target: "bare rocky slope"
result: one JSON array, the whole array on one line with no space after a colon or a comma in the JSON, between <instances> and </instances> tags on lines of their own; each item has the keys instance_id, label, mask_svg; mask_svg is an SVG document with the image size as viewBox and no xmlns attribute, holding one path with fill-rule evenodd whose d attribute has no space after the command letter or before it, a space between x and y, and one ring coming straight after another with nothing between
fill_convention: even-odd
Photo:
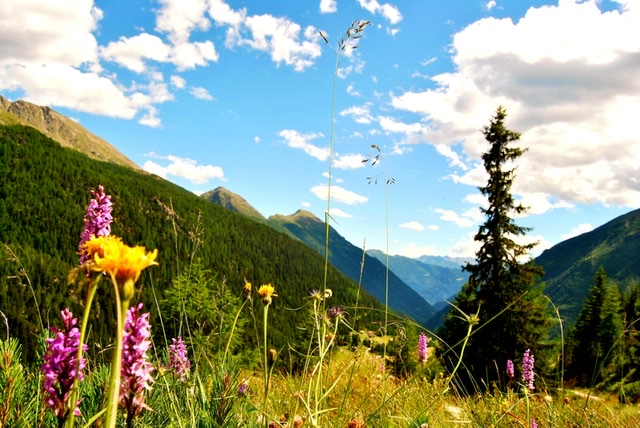
<instances>
[{"instance_id":1,"label":"bare rocky slope","mask_svg":"<svg viewBox=\"0 0 640 428\"><path fill-rule=\"evenodd\" d=\"M94 159L117 164L135 169L140 169L136 164L125 156L109 143L103 139L91 133L79 124L50 108L45 106L39 106L23 100L12 102L0 95L0 124L18 124L30 126L38 130L47 136L58 142L63 146L77 150Z\"/></svg>"}]
</instances>

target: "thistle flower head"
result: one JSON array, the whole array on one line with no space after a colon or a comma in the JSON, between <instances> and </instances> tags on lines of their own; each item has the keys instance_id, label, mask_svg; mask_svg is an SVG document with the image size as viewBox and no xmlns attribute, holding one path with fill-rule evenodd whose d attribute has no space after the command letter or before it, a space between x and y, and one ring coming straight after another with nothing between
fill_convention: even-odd
<instances>
[{"instance_id":1,"label":"thistle flower head","mask_svg":"<svg viewBox=\"0 0 640 428\"><path fill-rule=\"evenodd\" d=\"M143 306L142 303L128 309L124 329L124 334L122 346L122 357L120 402L126 408L129 415L138 416L142 410L149 407L144 403L144 392L152 389L153 379L151 375L154 366L148 360L147 351L151 348L150 335L149 313L139 314Z\"/></svg>"},{"instance_id":2,"label":"thistle flower head","mask_svg":"<svg viewBox=\"0 0 640 428\"><path fill-rule=\"evenodd\" d=\"M270 284L265 284L267 285L261 285L258 291L258 293L261 298L264 305L270 305L272 301L272 297L277 297L277 293L276 295L274 287Z\"/></svg>"},{"instance_id":3,"label":"thistle flower head","mask_svg":"<svg viewBox=\"0 0 640 428\"><path fill-rule=\"evenodd\" d=\"M41 369L44 375L43 386L46 405L53 409L55 416L64 421L69 414L67 410L68 404L66 403L72 391L75 378L82 380L83 376L82 371L86 364L86 360L81 357L78 374L76 372L78 349L80 338L80 330L76 327L77 321L67 307L61 312L64 327L60 329L53 327L49 328L56 336L46 339L47 347ZM80 416L79 401L73 405L74 416ZM87 345L83 345L83 352L87 349Z\"/></svg>"},{"instance_id":4,"label":"thistle flower head","mask_svg":"<svg viewBox=\"0 0 640 428\"><path fill-rule=\"evenodd\" d=\"M190 371L190 362L187 356L187 351L186 346L181 337L171 339L172 343L169 348L170 367L174 370L176 375L179 377L180 381L184 381L187 375Z\"/></svg>"},{"instance_id":5,"label":"thistle flower head","mask_svg":"<svg viewBox=\"0 0 640 428\"><path fill-rule=\"evenodd\" d=\"M513 361L509 359L506 364L506 370L508 378L511 380L514 378L515 374L514 369L514 365Z\"/></svg>"},{"instance_id":6,"label":"thistle flower head","mask_svg":"<svg viewBox=\"0 0 640 428\"><path fill-rule=\"evenodd\" d=\"M330 307L327 311L327 318L329 322L335 321L339 321L339 320L344 318L346 313L342 307L338 305Z\"/></svg>"},{"instance_id":7,"label":"thistle flower head","mask_svg":"<svg viewBox=\"0 0 640 428\"><path fill-rule=\"evenodd\" d=\"M238 385L237 390L238 395L243 396L245 396L249 391L249 383L248 379L243 379L241 383Z\"/></svg>"},{"instance_id":8,"label":"thistle flower head","mask_svg":"<svg viewBox=\"0 0 640 428\"><path fill-rule=\"evenodd\" d=\"M84 264L89 258L83 247L84 244L93 237L107 236L110 235L111 228L110 225L113 219L112 214L112 207L111 196L105 194L103 186L99 184L98 191L91 191L92 197L84 218L84 228L82 232L79 245L80 259L80 265Z\"/></svg>"},{"instance_id":9,"label":"thistle flower head","mask_svg":"<svg viewBox=\"0 0 640 428\"><path fill-rule=\"evenodd\" d=\"M531 354L530 349L527 349L523 355L522 378L523 382L530 391L532 391L535 389L534 382L534 368L535 360L533 354Z\"/></svg>"},{"instance_id":10,"label":"thistle flower head","mask_svg":"<svg viewBox=\"0 0 640 428\"><path fill-rule=\"evenodd\" d=\"M418 360L423 364L427 362L428 358L427 348L428 344L428 339L424 332L421 332L419 337L417 350Z\"/></svg>"}]
</instances>

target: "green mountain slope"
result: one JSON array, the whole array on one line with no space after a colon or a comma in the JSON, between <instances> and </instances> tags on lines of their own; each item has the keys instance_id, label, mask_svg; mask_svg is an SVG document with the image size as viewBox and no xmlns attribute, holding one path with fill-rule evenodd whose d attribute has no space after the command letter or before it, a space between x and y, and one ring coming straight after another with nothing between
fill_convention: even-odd
<instances>
[{"instance_id":1,"label":"green mountain slope","mask_svg":"<svg viewBox=\"0 0 640 428\"><path fill-rule=\"evenodd\" d=\"M91 133L74 120L70 119L50 108L36 105L22 100L11 102L0 95L0 125L10 125L17 124L31 126L51 138L57 141L63 146L77 150L94 159L110 162L136 169L140 169L137 165L121 153L109 143L101 138Z\"/></svg>"},{"instance_id":2,"label":"green mountain slope","mask_svg":"<svg viewBox=\"0 0 640 428\"><path fill-rule=\"evenodd\" d=\"M0 261L0 310L7 317L10 333L22 342L25 358L33 358L37 349L37 336L42 331L41 316L45 327L56 321L60 310L68 305L76 313L81 313L82 289L77 292L67 284L67 274L78 262L76 251L91 190L102 184L112 197L114 205L112 233L122 237L126 244L159 249L158 265L146 270L140 279L141 299L152 313L152 323L159 342L163 339L155 304L177 275L188 267L194 251L204 266L226 280L226 284L240 296L245 279L256 285L272 283L278 295L269 314L269 342L277 349L287 349L287 344L308 339L308 333L302 329L308 322L309 291L322 288L324 259L302 243L274 230L270 227L213 204L161 178L133 169L91 159L75 150L69 150L32 128L15 126L0 126L0 241L8 247ZM108 345L114 323L114 303L108 284L105 280L94 302L90 341ZM331 266L328 281L334 293L329 304L345 305L349 314L358 294L357 285ZM376 310L360 310L363 324L381 320L381 305L366 292L360 292L359 306ZM259 314L261 303L254 299L254 311ZM165 328L171 327L165 319Z\"/></svg>"},{"instance_id":3,"label":"green mountain slope","mask_svg":"<svg viewBox=\"0 0 640 428\"><path fill-rule=\"evenodd\" d=\"M290 216L276 215L269 217L268 223L277 229L284 229L321 254L325 252L325 223L308 211L300 210ZM408 315L424 326L435 312L430 304L392 272L389 272L389 306L394 310ZM336 268L355 281L360 280L363 251L346 240L331 226L329 238L330 245L329 260ZM385 302L385 283L386 267L376 259L365 254L364 265L362 272L362 287L381 302Z\"/></svg>"},{"instance_id":4,"label":"green mountain slope","mask_svg":"<svg viewBox=\"0 0 640 428\"><path fill-rule=\"evenodd\" d=\"M220 186L213 190L203 193L201 197L210 202L224 207L230 210L241 214L260 222L266 222L266 218L243 198L240 196Z\"/></svg>"},{"instance_id":5,"label":"green mountain slope","mask_svg":"<svg viewBox=\"0 0 640 428\"><path fill-rule=\"evenodd\" d=\"M468 272L463 271L460 265L455 268L426 263L419 260L401 256L394 255L389 257L389 267L398 277L432 305L435 305L446 300L453 301L453 297L458 293L462 286L467 280L469 276ZM377 250L370 250L366 253L379 260L382 263L386 263L386 256L384 252ZM454 262L449 262L449 266L454 265Z\"/></svg>"},{"instance_id":6,"label":"green mountain slope","mask_svg":"<svg viewBox=\"0 0 640 428\"><path fill-rule=\"evenodd\" d=\"M561 313L571 326L575 321L589 290L594 283L595 274L599 267L603 266L609 278L617 282L619 286L624 288L632 280L640 278L640 210L636 210L617 218L589 232L562 242L545 251L534 260L544 268L545 293L558 305Z\"/></svg>"}]
</instances>

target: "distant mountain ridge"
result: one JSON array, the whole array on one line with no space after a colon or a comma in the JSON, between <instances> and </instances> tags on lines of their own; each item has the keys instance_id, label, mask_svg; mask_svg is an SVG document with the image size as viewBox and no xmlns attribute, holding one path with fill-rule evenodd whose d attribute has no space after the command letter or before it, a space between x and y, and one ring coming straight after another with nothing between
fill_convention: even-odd
<instances>
[{"instance_id":1,"label":"distant mountain ridge","mask_svg":"<svg viewBox=\"0 0 640 428\"><path fill-rule=\"evenodd\" d=\"M341 236L334 228L330 226L329 239L329 261L340 271L357 283L361 281L364 289L384 304L386 293L385 287L386 267L375 258L368 255ZM326 236L325 223L313 214L305 210L299 210L290 216L276 215L269 217L267 223L278 230L285 229L321 255L325 253L325 242ZM435 312L433 307L390 269L389 274L389 307L395 311L409 315L425 327Z\"/></svg>"},{"instance_id":2,"label":"distant mountain ridge","mask_svg":"<svg viewBox=\"0 0 640 428\"><path fill-rule=\"evenodd\" d=\"M454 259L445 257L425 256L417 259L396 255L389 255L389 268L414 290L432 305L436 305L447 300L452 302L454 297L460 290L462 286L468 279L469 273L462 270L462 259ZM378 259L382 264L386 263L386 254L378 250L367 250L368 254ZM431 264L422 260L432 260L436 263Z\"/></svg>"},{"instance_id":3,"label":"distant mountain ridge","mask_svg":"<svg viewBox=\"0 0 640 428\"><path fill-rule=\"evenodd\" d=\"M136 164L103 139L93 134L76 122L57 112L49 107L36 105L22 100L12 102L0 95L0 125L26 125L34 128L62 145L79 151L94 159L113 163L135 169L141 169Z\"/></svg>"}]
</instances>

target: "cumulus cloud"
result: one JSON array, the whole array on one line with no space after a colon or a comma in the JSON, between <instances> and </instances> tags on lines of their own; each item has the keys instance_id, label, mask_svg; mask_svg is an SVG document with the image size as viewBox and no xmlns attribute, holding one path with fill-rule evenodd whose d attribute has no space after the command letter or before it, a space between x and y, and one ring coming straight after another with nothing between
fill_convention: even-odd
<instances>
[{"instance_id":1,"label":"cumulus cloud","mask_svg":"<svg viewBox=\"0 0 640 428\"><path fill-rule=\"evenodd\" d=\"M320 3L320 12L324 14L327 13L333 13L337 11L337 1L335 0L321 0Z\"/></svg>"},{"instance_id":2,"label":"cumulus cloud","mask_svg":"<svg viewBox=\"0 0 640 428\"><path fill-rule=\"evenodd\" d=\"M437 255L435 247L429 245L421 246L414 243L410 243L405 246L400 250L399 255L406 257L413 258L418 258L425 255Z\"/></svg>"},{"instance_id":3,"label":"cumulus cloud","mask_svg":"<svg viewBox=\"0 0 640 428\"><path fill-rule=\"evenodd\" d=\"M214 97L210 94L206 88L202 87L191 87L189 91L191 95L192 95L197 99L210 101L214 99Z\"/></svg>"},{"instance_id":4,"label":"cumulus cloud","mask_svg":"<svg viewBox=\"0 0 640 428\"><path fill-rule=\"evenodd\" d=\"M592 225L588 223L583 223L571 229L568 233L564 234L561 235L561 240L567 240L569 239L580 235L591 231L594 229Z\"/></svg>"},{"instance_id":5,"label":"cumulus cloud","mask_svg":"<svg viewBox=\"0 0 640 428\"><path fill-rule=\"evenodd\" d=\"M117 42L110 42L107 46L100 49L100 54L104 59L115 62L137 73L142 73L146 67L143 59L148 59L163 62L168 58L170 51L170 47L163 42L159 37L151 35L147 33L143 33L129 38L123 36Z\"/></svg>"},{"instance_id":6,"label":"cumulus cloud","mask_svg":"<svg viewBox=\"0 0 640 428\"><path fill-rule=\"evenodd\" d=\"M409 221L411 222L406 222L399 225L398 227L406 229L415 231L420 232L425 230L425 226L420 223L416 221Z\"/></svg>"},{"instance_id":7,"label":"cumulus cloud","mask_svg":"<svg viewBox=\"0 0 640 428\"><path fill-rule=\"evenodd\" d=\"M386 3L381 4L376 0L358 0L360 6L372 14L379 14L383 16L390 24L394 25L399 23L403 19L402 15L396 6Z\"/></svg>"},{"instance_id":8,"label":"cumulus cloud","mask_svg":"<svg viewBox=\"0 0 640 428\"><path fill-rule=\"evenodd\" d=\"M373 118L372 114L370 113L371 103L367 103L360 106L352 106L340 111L339 115L344 117L345 116L351 117L356 123L363 124L369 124L372 122Z\"/></svg>"},{"instance_id":9,"label":"cumulus cloud","mask_svg":"<svg viewBox=\"0 0 640 428\"><path fill-rule=\"evenodd\" d=\"M336 169L350 170L355 169L362 168L366 165L362 162L364 158L362 155L355 154L341 155L338 154L335 159L333 164Z\"/></svg>"},{"instance_id":10,"label":"cumulus cloud","mask_svg":"<svg viewBox=\"0 0 640 428\"><path fill-rule=\"evenodd\" d=\"M352 218L352 215L338 208L331 208L330 211L330 216L336 218L334 217L343 218Z\"/></svg>"},{"instance_id":11,"label":"cumulus cloud","mask_svg":"<svg viewBox=\"0 0 640 428\"><path fill-rule=\"evenodd\" d=\"M531 149L519 160L514 192L521 195L533 195L540 200L546 200L546 210L578 203L638 207L640 188L636 179L640 146L636 143L640 130L640 82L637 71L637 59L640 55L640 9L631 2L621 2L621 10L601 11L596 1L581 2L566 0L552 6L531 7L517 23L507 19L485 18L473 23L454 35L452 44L454 71L433 76L430 89L408 91L392 96L391 104L398 110L417 113L425 125L420 134L421 141L447 145L462 143L465 155L477 161L487 146L479 129L487 123L498 105L505 105L509 114L506 126L523 134L519 145ZM480 177L477 168L470 168L465 174L450 176L459 182L471 183ZM451 153L441 150L445 157Z\"/></svg>"},{"instance_id":12,"label":"cumulus cloud","mask_svg":"<svg viewBox=\"0 0 640 428\"><path fill-rule=\"evenodd\" d=\"M312 26L308 26L303 29L300 25L285 17L279 17L267 14L257 15L248 15L246 9L234 10L221 0L216 0L211 3L208 12L216 24L228 26L225 41L225 46L231 48L242 46L269 53L272 60L278 64L283 63L292 67L297 71L301 71L314 64L315 60L321 55L320 37L316 28Z\"/></svg>"},{"instance_id":13,"label":"cumulus cloud","mask_svg":"<svg viewBox=\"0 0 640 428\"><path fill-rule=\"evenodd\" d=\"M351 191L347 190L342 187L333 185L331 188L331 197L333 201L339 202L348 205L356 205L368 202L368 198ZM328 185L318 185L311 188L311 192L317 197L322 200L327 200L328 194Z\"/></svg>"},{"instance_id":14,"label":"cumulus cloud","mask_svg":"<svg viewBox=\"0 0 640 428\"><path fill-rule=\"evenodd\" d=\"M433 210L440 215L440 219L447 222L451 222L455 224L460 227L472 227L476 222L474 217L473 210L470 210L461 215L452 210L438 209Z\"/></svg>"},{"instance_id":15,"label":"cumulus cloud","mask_svg":"<svg viewBox=\"0 0 640 428\"><path fill-rule=\"evenodd\" d=\"M180 76L176 75L172 75L170 78L171 85L178 89L184 89L186 86L186 80Z\"/></svg>"},{"instance_id":16,"label":"cumulus cloud","mask_svg":"<svg viewBox=\"0 0 640 428\"><path fill-rule=\"evenodd\" d=\"M151 160L145 162L142 168L146 171L157 175L166 179L170 176L186 179L193 184L204 184L213 179L224 179L224 173L222 168L218 166L208 165L200 165L194 160L187 158L182 158L174 155L160 156L154 153L147 154L147 156L157 160L169 161L167 165L163 166L158 163Z\"/></svg>"},{"instance_id":17,"label":"cumulus cloud","mask_svg":"<svg viewBox=\"0 0 640 428\"><path fill-rule=\"evenodd\" d=\"M323 148L313 145L310 141L324 136L322 133L301 133L295 130L286 129L279 132L278 135L283 138L288 146L292 148L301 149L309 155L321 161L328 160L330 152L328 147Z\"/></svg>"}]
</instances>

